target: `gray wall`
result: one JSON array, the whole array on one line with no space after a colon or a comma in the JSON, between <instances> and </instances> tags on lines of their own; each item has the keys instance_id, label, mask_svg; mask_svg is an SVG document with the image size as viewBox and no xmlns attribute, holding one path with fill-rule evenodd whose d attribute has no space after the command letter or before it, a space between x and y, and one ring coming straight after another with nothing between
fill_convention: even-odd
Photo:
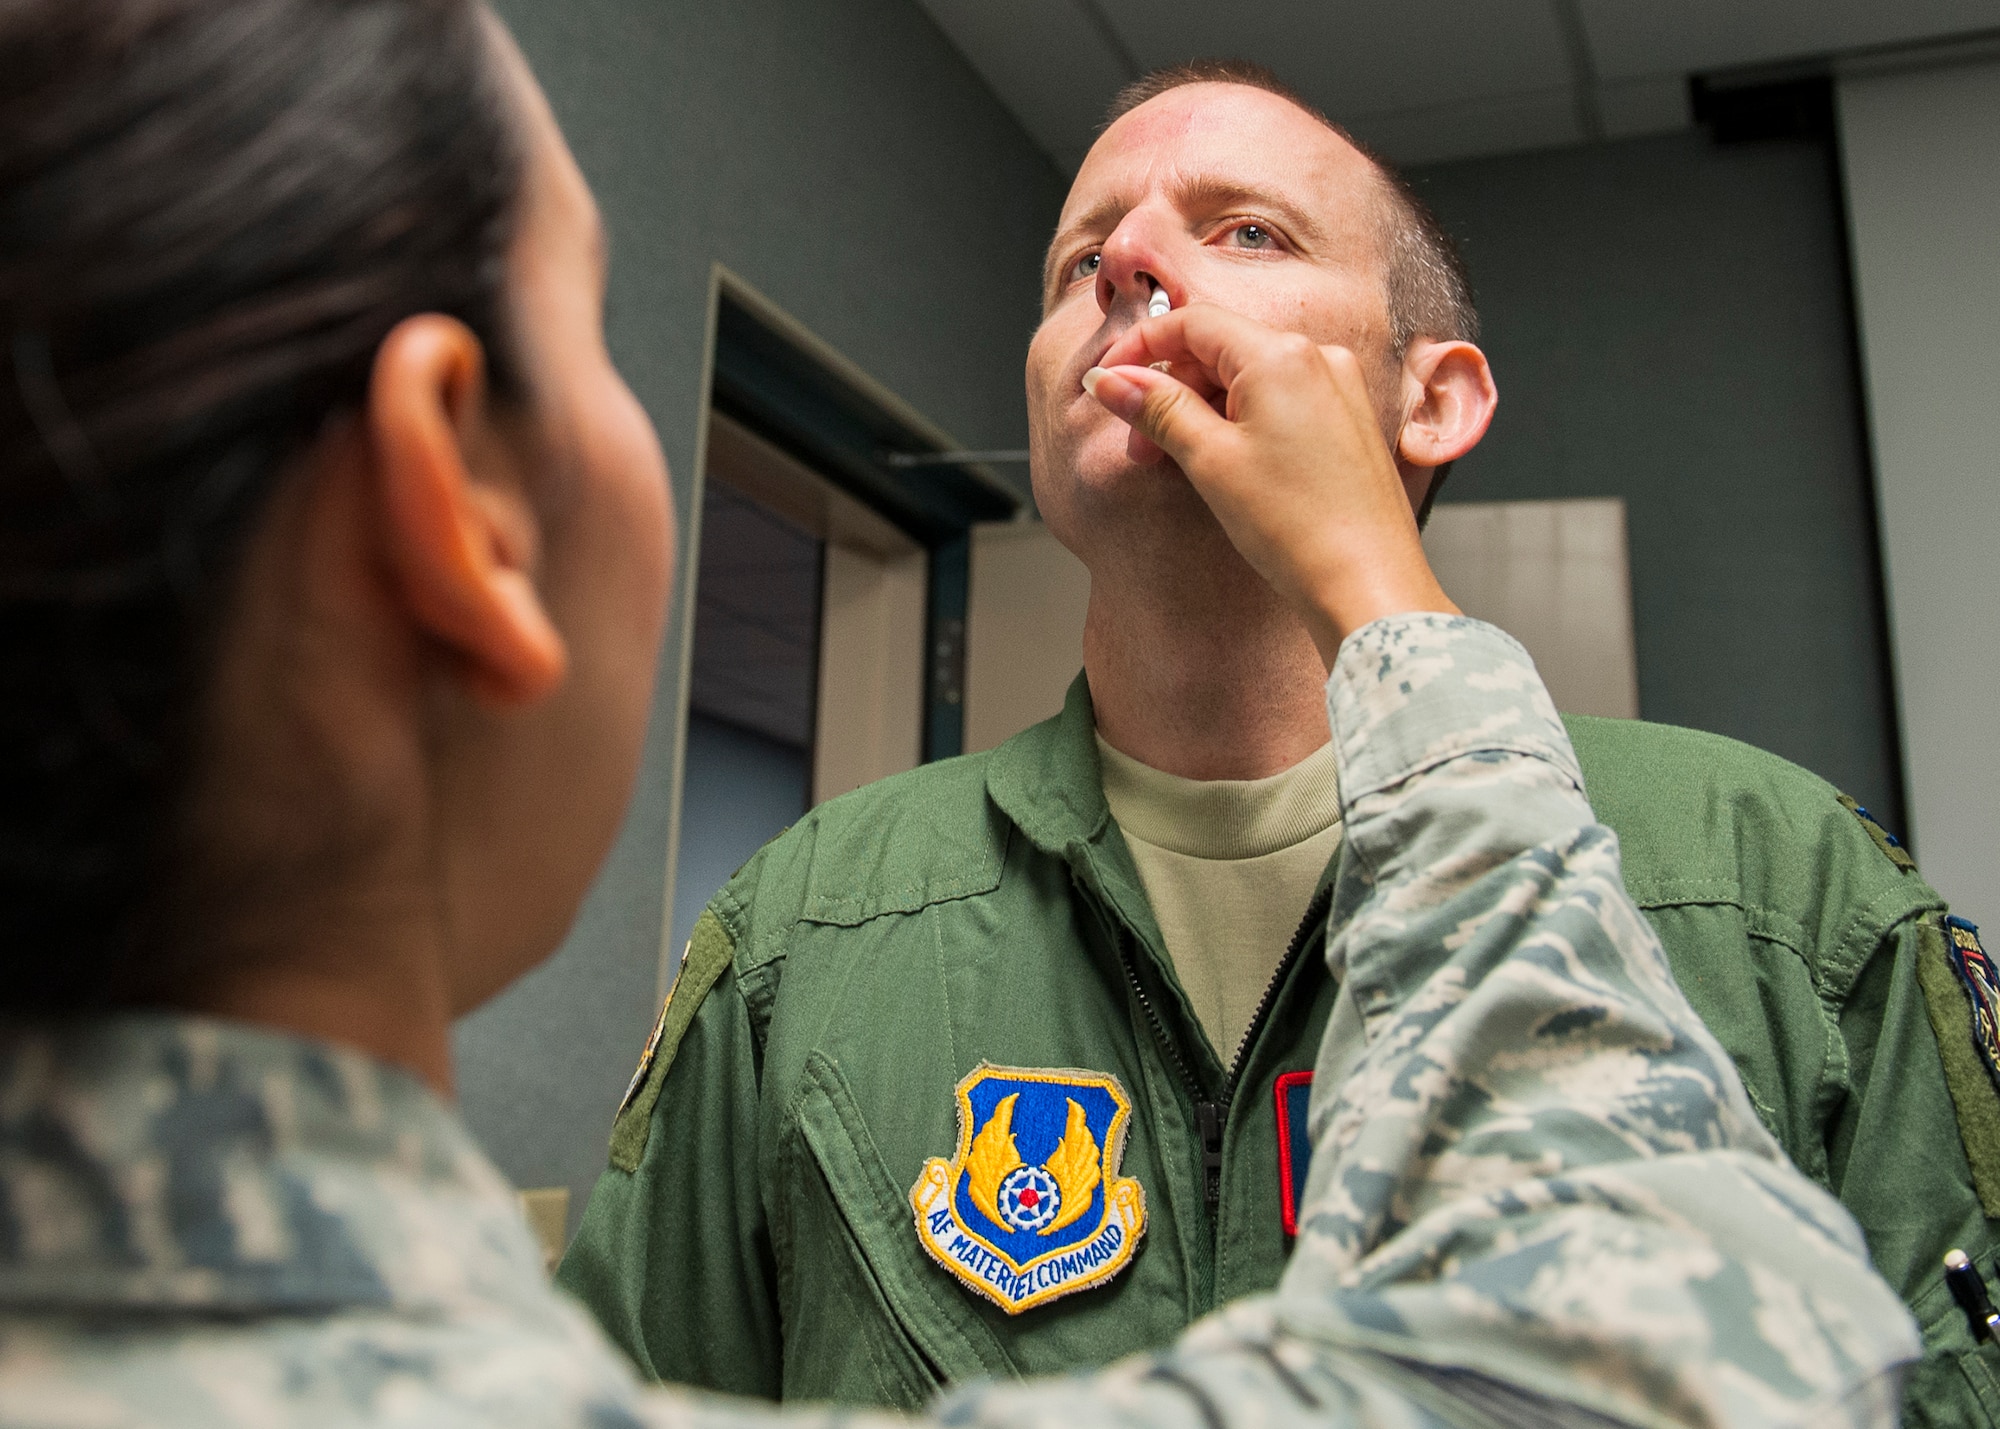
<instances>
[{"instance_id":1,"label":"gray wall","mask_svg":"<svg viewBox=\"0 0 2000 1429\"><path fill-rule=\"evenodd\" d=\"M2000 915L2000 593L1989 573L2000 537L2000 246L2000 62L1933 70L1842 78L1839 103L1889 582L1912 815L1925 873L1960 912L1976 921Z\"/></svg>"},{"instance_id":2,"label":"gray wall","mask_svg":"<svg viewBox=\"0 0 2000 1429\"><path fill-rule=\"evenodd\" d=\"M604 210L612 239L611 331L614 354L663 435L684 532L702 378L705 313L711 262L726 264L957 438L975 446L1016 447L1026 437L1021 360L1037 311L1037 269L1066 185L911 0L565 0L560 4L497 0L543 83ZM621 838L565 947L546 965L459 1029L459 1092L467 1118L502 1167L519 1185L572 1187L572 1222L604 1158L609 1119L654 1016L668 825L674 797L673 739L679 650L665 651L644 775Z\"/></svg>"},{"instance_id":3,"label":"gray wall","mask_svg":"<svg viewBox=\"0 0 2000 1429\"><path fill-rule=\"evenodd\" d=\"M1777 141L1722 148L1694 133L1440 166L1412 176L1461 243L1473 275L1502 401L1490 435L1451 477L1447 500L1622 496L1628 504L1641 713L1645 718L1720 732L1772 750L1826 777L1899 826L1901 801L1879 572L1835 170L1826 145Z\"/></svg>"}]
</instances>

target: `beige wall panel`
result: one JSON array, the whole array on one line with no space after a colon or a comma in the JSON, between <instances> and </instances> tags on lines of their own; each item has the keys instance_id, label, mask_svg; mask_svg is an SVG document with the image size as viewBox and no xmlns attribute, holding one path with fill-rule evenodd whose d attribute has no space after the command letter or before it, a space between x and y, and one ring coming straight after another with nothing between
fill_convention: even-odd
<instances>
[{"instance_id":1,"label":"beige wall panel","mask_svg":"<svg viewBox=\"0 0 2000 1429\"><path fill-rule=\"evenodd\" d=\"M889 558L837 542L826 544L812 797L814 804L917 765L921 758L922 674L927 557L921 552Z\"/></svg>"},{"instance_id":2,"label":"beige wall panel","mask_svg":"<svg viewBox=\"0 0 2000 1429\"><path fill-rule=\"evenodd\" d=\"M1082 636L1090 583L1087 571L1038 521L976 525L972 531L967 625L964 747L967 753L992 748L1019 731L1060 711L1066 690L1082 665Z\"/></svg>"},{"instance_id":3,"label":"beige wall panel","mask_svg":"<svg viewBox=\"0 0 2000 1429\"><path fill-rule=\"evenodd\" d=\"M1530 651L1559 709L1567 712L1630 718L1639 714L1625 512L1622 499L1452 503L1435 507L1423 542L1441 584L1460 609L1509 631Z\"/></svg>"},{"instance_id":4,"label":"beige wall panel","mask_svg":"<svg viewBox=\"0 0 2000 1429\"><path fill-rule=\"evenodd\" d=\"M1426 548L1448 593L1469 613L1505 628L1530 649L1560 708L1577 713L1637 717L1638 700L1624 503L1617 499L1453 504L1437 508L1425 537ZM967 642L965 749L984 750L1059 710L1068 685L1082 664L1082 630L1089 594L1089 575L1040 523L982 525L973 532Z\"/></svg>"}]
</instances>

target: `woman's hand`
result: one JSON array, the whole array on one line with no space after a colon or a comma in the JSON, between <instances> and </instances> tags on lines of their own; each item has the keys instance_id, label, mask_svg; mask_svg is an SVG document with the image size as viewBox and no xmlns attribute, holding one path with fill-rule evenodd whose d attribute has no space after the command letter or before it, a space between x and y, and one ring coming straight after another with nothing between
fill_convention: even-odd
<instances>
[{"instance_id":1,"label":"woman's hand","mask_svg":"<svg viewBox=\"0 0 2000 1429\"><path fill-rule=\"evenodd\" d=\"M1213 306L1192 305L1134 326L1083 379L1097 400L1172 458L1202 495L1241 554L1304 618L1329 668L1347 634L1383 616L1413 611L1457 612L1430 570L1407 495L1380 429L1359 362L1351 351L1278 330ZM1151 369L1158 362L1171 362L1174 374Z\"/></svg>"}]
</instances>

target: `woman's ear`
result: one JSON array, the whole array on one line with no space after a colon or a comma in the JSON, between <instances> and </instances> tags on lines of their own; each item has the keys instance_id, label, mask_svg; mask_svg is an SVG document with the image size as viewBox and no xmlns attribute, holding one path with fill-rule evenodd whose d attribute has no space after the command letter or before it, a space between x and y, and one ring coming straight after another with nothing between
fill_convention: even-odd
<instances>
[{"instance_id":1,"label":"woman's ear","mask_svg":"<svg viewBox=\"0 0 2000 1429\"><path fill-rule=\"evenodd\" d=\"M473 693L501 707L534 703L560 685L568 654L532 580L540 537L535 511L509 483L480 479L468 455L477 445L490 447L484 355L480 342L463 323L436 313L408 318L391 331L377 352L369 386L367 420L390 562L411 616L426 633L460 657Z\"/></svg>"},{"instance_id":2,"label":"woman's ear","mask_svg":"<svg viewBox=\"0 0 2000 1429\"><path fill-rule=\"evenodd\" d=\"M1397 443L1397 456L1412 467L1434 468L1456 460L1471 450L1484 435L1497 405L1497 392L1485 354L1471 342L1414 340L1406 351L1403 370L1405 418Z\"/></svg>"}]
</instances>

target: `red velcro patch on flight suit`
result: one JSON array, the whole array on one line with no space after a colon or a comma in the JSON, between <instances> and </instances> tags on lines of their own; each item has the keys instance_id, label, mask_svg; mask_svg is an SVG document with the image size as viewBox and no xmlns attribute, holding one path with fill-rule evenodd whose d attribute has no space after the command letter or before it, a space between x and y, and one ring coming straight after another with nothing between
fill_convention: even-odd
<instances>
[{"instance_id":1,"label":"red velcro patch on flight suit","mask_svg":"<svg viewBox=\"0 0 2000 1429\"><path fill-rule=\"evenodd\" d=\"M1275 1090L1277 1118L1280 1193L1283 1229L1287 1237L1297 1237L1298 1211L1302 1201L1312 1152L1307 1116L1313 1071L1305 1070L1282 1074L1276 1079Z\"/></svg>"}]
</instances>

